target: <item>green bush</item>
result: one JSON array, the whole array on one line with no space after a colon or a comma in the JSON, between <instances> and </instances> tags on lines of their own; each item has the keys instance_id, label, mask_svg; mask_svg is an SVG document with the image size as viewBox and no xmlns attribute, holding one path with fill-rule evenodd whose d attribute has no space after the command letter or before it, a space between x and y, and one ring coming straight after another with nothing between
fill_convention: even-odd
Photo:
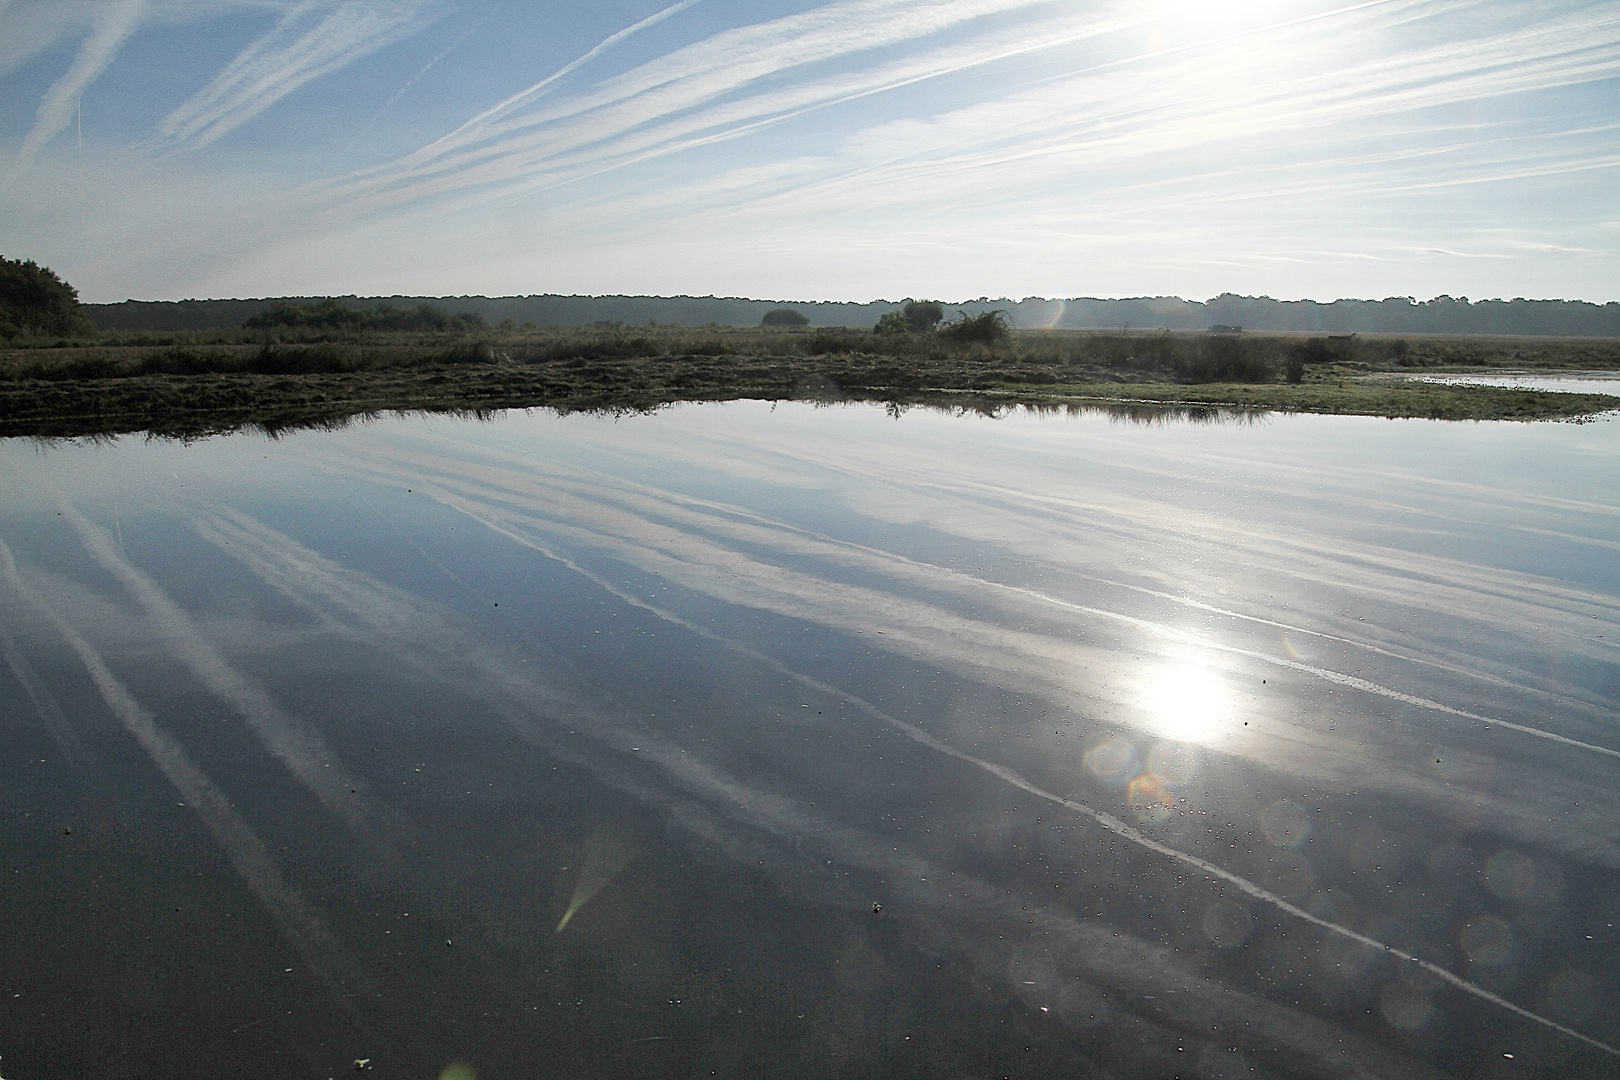
<instances>
[{"instance_id":1,"label":"green bush","mask_svg":"<svg viewBox=\"0 0 1620 1080\"><path fill-rule=\"evenodd\" d=\"M881 335L901 335L910 333L910 326L903 312L899 311L885 313L874 326L874 332Z\"/></svg>"}]
</instances>

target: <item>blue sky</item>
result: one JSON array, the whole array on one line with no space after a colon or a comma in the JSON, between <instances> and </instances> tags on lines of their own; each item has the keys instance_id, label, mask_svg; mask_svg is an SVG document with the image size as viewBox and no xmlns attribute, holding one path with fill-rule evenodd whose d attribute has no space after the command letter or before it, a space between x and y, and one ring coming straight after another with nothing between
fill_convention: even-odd
<instances>
[{"instance_id":1,"label":"blue sky","mask_svg":"<svg viewBox=\"0 0 1620 1080\"><path fill-rule=\"evenodd\" d=\"M1248 293L1311 298L1456 295L1620 300L1620 2L1229 0L1223 3L966 0L463 2L456 0L0 0L0 253L53 265L91 300L304 294L710 293L803 299Z\"/></svg>"}]
</instances>

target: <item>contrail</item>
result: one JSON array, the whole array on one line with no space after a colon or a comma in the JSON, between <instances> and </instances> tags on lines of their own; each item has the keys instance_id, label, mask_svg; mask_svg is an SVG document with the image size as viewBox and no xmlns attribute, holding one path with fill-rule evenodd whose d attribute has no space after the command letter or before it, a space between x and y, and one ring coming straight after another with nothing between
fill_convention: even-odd
<instances>
[{"instance_id":1,"label":"contrail","mask_svg":"<svg viewBox=\"0 0 1620 1080\"><path fill-rule=\"evenodd\" d=\"M1211 862L1153 839L1115 816L1080 801L1045 790L1012 769L959 750L918 727L890 715L860 697L809 676L764 653L646 601L543 544L480 514L467 500L425 486L426 493L501 536L562 565L621 600L707 640L720 644L811 690L841 700L931 750L967 763L1026 793L1089 818L1109 832L1154 853L1193 868L1242 892L1247 896L1319 928L1418 967L1464 993L1612 1055L1620 1056L1620 1050L1507 1000L1442 968L1352 929L1318 917L1252 881ZM565 929L574 911L592 896L608 876L586 868L570 909L557 928ZM648 756L683 775L699 765L685 756L654 753ZM751 806L767 800L757 792L748 798ZM658 736L648 733L646 740L656 740Z\"/></svg>"},{"instance_id":2,"label":"contrail","mask_svg":"<svg viewBox=\"0 0 1620 1080\"><path fill-rule=\"evenodd\" d=\"M303 4L293 9L266 34L248 46L205 86L176 108L158 125L159 136L173 146L203 147L213 143L306 84L331 73L408 35L422 18L422 0L390 4L351 2L336 5L315 23L300 31L300 20L314 5Z\"/></svg>"},{"instance_id":3,"label":"contrail","mask_svg":"<svg viewBox=\"0 0 1620 1080\"><path fill-rule=\"evenodd\" d=\"M412 157L426 156L437 148L501 112L540 96L547 88L627 38L696 4L702 0L679 0L679 2L611 35L583 54L548 76L524 90L511 96L470 119L446 135L418 150Z\"/></svg>"},{"instance_id":4,"label":"contrail","mask_svg":"<svg viewBox=\"0 0 1620 1080\"><path fill-rule=\"evenodd\" d=\"M1310 924L1413 964L1465 993L1619 1058L1619 1049L1531 1011L1462 978L1440 966L1404 952L1364 934L1319 917L1239 875L1206 860L1152 839L1114 816L1079 801L1044 790L1010 768L977 757L942 742L924 730L888 714L855 695L804 674L763 653L641 599L561 555L464 507L448 504L498 534L565 565L622 600L707 639L731 648L810 688L848 702L928 748L974 766L1027 793L1088 817L1110 832L1151 851L1197 869L1238 889L1245 894ZM1532 728L1524 731L1570 742ZM1132 619L1152 628L1158 625ZM1291 664L1312 672L1320 670ZM1586 747L1608 753L1600 747Z\"/></svg>"},{"instance_id":5,"label":"contrail","mask_svg":"<svg viewBox=\"0 0 1620 1080\"><path fill-rule=\"evenodd\" d=\"M78 764L84 763L88 756L77 728L64 712L54 695L22 654L11 637L0 630L0 653L13 674L24 688L49 736L65 759Z\"/></svg>"},{"instance_id":6,"label":"contrail","mask_svg":"<svg viewBox=\"0 0 1620 1080\"><path fill-rule=\"evenodd\" d=\"M618 752L616 759L581 751L574 740L545 735L512 714L502 716L516 734L560 759L592 772L601 781L665 811L682 826L744 865L763 867L781 851L757 846L755 831L836 854L841 863L870 869L886 877L933 949L952 934L960 951L986 978L1005 978L1005 965L997 943L976 928L988 912L1022 929L1030 913L1004 890L910 854L895 856L890 842L844 826L792 800L747 785L652 731L598 714L577 703L566 712L568 730ZM1229 987L1212 988L1203 978L1166 961L1162 948L1043 910L1035 915L1042 935L1067 939L1061 960L1116 985L1186 995L1165 1017L1193 1030L1184 1009L1188 1002L1241 1015L1248 1040L1269 1039L1343 1066L1344 1034L1283 1005L1257 1000ZM238 559L258 540L261 549L250 557L259 571L297 602L299 589L310 589L364 623L359 633L385 634L370 608L414 601L414 615L395 630L403 633L435 623L432 609L369 577L335 563L250 518L231 512L235 524L219 521L213 540ZM402 660L428 664L427 654L441 653L478 670L466 692L493 701L517 689L492 690L511 679L487 654L431 633L395 641ZM633 853L631 838L599 829L583 846L584 863L572 903L557 927L559 933ZM801 860L790 865L773 862L767 870L784 888L821 901L848 905L850 895L828 879L806 879ZM647 785L640 770L631 771L622 751L639 742L638 764L650 762L664 770L674 788ZM964 932L936 923L928 908L945 913L971 911L971 929ZM533 714L533 695L524 689L519 713ZM1362 1045L1359 1055L1378 1055L1382 1050ZM313 611L320 603L308 597L301 605ZM1371 1073L1391 1076L1395 1070L1372 1067ZM745 825L746 835L723 826ZM918 886L917 879L948 886Z\"/></svg>"},{"instance_id":7,"label":"contrail","mask_svg":"<svg viewBox=\"0 0 1620 1080\"><path fill-rule=\"evenodd\" d=\"M143 7L142 0L122 0L104 8L67 72L50 87L38 108L35 120L18 153L19 164L28 164L49 140L67 128L72 121L74 107L87 87L94 82L112 61L123 44L138 26Z\"/></svg>"},{"instance_id":8,"label":"contrail","mask_svg":"<svg viewBox=\"0 0 1620 1080\"><path fill-rule=\"evenodd\" d=\"M477 19L451 44L431 59L397 90L349 143L348 149L353 149L371 130L393 105L434 67L454 51L485 23L501 7L500 3L496 3Z\"/></svg>"},{"instance_id":9,"label":"contrail","mask_svg":"<svg viewBox=\"0 0 1620 1080\"><path fill-rule=\"evenodd\" d=\"M1306 674L1321 680L1446 715L1523 734L1580 750L1620 759L1620 750L1568 737L1544 729L1458 708L1424 697L1381 685L1366 679L1260 651L1222 643L1163 623L1066 600L1030 588L997 582L959 571L948 571L948 576L980 586L1025 597L1041 603L1135 627L1165 638L1212 651L1238 656ZM451 490L426 488L426 494L464 513L472 513L463 502L465 497ZM929 566L906 560L914 566Z\"/></svg>"},{"instance_id":10,"label":"contrail","mask_svg":"<svg viewBox=\"0 0 1620 1080\"><path fill-rule=\"evenodd\" d=\"M191 619L156 583L120 556L111 536L63 499L61 511L95 561L121 583L157 627L174 654L210 692L230 705L248 724L263 744L326 808L344 820L391 867L397 867L398 857L377 834L376 813L363 782L345 769L317 731L278 705L261 684L240 672L207 640Z\"/></svg>"},{"instance_id":11,"label":"contrail","mask_svg":"<svg viewBox=\"0 0 1620 1080\"><path fill-rule=\"evenodd\" d=\"M994 588L1028 596L1046 603L1087 614L1122 622L1207 649L1245 657L1280 667L1303 672L1333 683L1449 715L1515 731L1594 753L1620 758L1620 750L1576 740L1541 729L1475 713L1380 685L1358 677L1249 649L1217 642L1149 620L1066 601L1028 588L972 578Z\"/></svg>"},{"instance_id":12,"label":"contrail","mask_svg":"<svg viewBox=\"0 0 1620 1080\"><path fill-rule=\"evenodd\" d=\"M353 989L375 996L357 965L347 961L343 949L296 889L286 882L268 847L234 810L228 797L192 760L178 740L165 731L112 672L99 653L21 579L9 547L0 540L0 569L10 584L53 626L83 663L108 708L214 836L231 863L305 963L347 1011L354 1015Z\"/></svg>"}]
</instances>

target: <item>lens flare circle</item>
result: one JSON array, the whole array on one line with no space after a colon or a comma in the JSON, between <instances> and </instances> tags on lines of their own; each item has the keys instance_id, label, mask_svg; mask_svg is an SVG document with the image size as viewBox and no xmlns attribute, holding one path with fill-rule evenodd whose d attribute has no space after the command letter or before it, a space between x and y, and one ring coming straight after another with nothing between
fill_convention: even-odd
<instances>
[{"instance_id":1,"label":"lens flare circle","mask_svg":"<svg viewBox=\"0 0 1620 1080\"><path fill-rule=\"evenodd\" d=\"M1173 813L1175 798L1160 778L1152 773L1143 773L1130 781L1127 787L1127 804L1135 815L1144 823L1162 824L1168 821Z\"/></svg>"}]
</instances>

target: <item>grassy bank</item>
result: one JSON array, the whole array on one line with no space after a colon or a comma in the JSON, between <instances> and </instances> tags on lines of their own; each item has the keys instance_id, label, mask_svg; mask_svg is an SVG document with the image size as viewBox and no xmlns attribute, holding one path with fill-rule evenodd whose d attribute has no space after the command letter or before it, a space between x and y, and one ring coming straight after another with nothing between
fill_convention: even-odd
<instances>
[{"instance_id":1,"label":"grassy bank","mask_svg":"<svg viewBox=\"0 0 1620 1080\"><path fill-rule=\"evenodd\" d=\"M280 429L396 410L475 411L540 405L561 410L646 409L681 400L771 399L880 400L899 403L1078 404L1101 406L1227 408L1450 419L1573 419L1620 407L1620 398L1392 380L1389 372L1620 369L1620 342L1594 339L1327 338L1308 335L1028 332L978 341L933 334L605 326L582 331L500 327L481 334L353 332L308 327L172 335L108 334L82 340L37 341L0 351L0 435L75 435L140 431L191 436L249 426Z\"/></svg>"}]
</instances>

